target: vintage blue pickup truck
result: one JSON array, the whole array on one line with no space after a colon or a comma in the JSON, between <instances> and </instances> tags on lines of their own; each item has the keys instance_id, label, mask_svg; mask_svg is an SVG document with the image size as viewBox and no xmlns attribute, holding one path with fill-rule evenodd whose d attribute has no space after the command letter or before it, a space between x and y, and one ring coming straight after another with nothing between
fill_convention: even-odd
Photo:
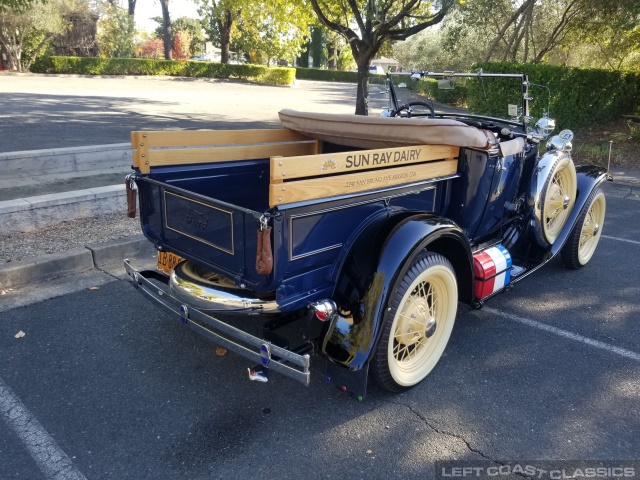
<instances>
[{"instance_id":1,"label":"vintage blue pickup truck","mask_svg":"<svg viewBox=\"0 0 640 480\"><path fill-rule=\"evenodd\" d=\"M478 74L483 80L499 76L517 81L521 103L508 106L515 118L502 119L457 111L440 111L434 103L422 114L415 112L420 103L399 105L390 80L393 106L380 117L280 111L282 129L131 132L135 171L126 179L134 211L137 193L142 230L158 251L158 271L139 271L126 259L125 266L134 286L174 313L186 326L257 364L248 370L251 380L266 381L272 370L309 385L312 353L320 377L359 398L365 397L368 377L387 390L400 392L421 382L437 364L451 335L459 302L478 309L489 298L521 280L559 254L567 268L578 269L590 261L602 232L606 203L599 185L609 174L596 166L575 166L571 156L572 133L568 129L549 139L555 122L544 116L532 128L529 113L529 82L525 75ZM423 74L441 78L452 74Z\"/></svg>"}]
</instances>

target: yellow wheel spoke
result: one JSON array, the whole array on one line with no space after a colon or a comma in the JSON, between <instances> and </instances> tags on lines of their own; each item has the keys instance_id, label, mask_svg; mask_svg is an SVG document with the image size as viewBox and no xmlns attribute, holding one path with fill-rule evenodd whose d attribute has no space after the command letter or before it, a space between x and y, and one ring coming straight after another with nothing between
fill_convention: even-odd
<instances>
[{"instance_id":1,"label":"yellow wheel spoke","mask_svg":"<svg viewBox=\"0 0 640 480\"><path fill-rule=\"evenodd\" d=\"M557 182L559 190L559 192L563 199L564 199L565 195L565 187L564 180L562 175L558 175L557 178Z\"/></svg>"},{"instance_id":2,"label":"yellow wheel spoke","mask_svg":"<svg viewBox=\"0 0 640 480\"><path fill-rule=\"evenodd\" d=\"M562 210L564 205L563 200L564 199L555 199L555 198L549 203L549 207L553 209L553 212L558 212Z\"/></svg>"},{"instance_id":3,"label":"yellow wheel spoke","mask_svg":"<svg viewBox=\"0 0 640 480\"><path fill-rule=\"evenodd\" d=\"M415 336L417 332L406 332L404 333L398 333L394 335L394 338L396 338L409 335L411 336Z\"/></svg>"}]
</instances>

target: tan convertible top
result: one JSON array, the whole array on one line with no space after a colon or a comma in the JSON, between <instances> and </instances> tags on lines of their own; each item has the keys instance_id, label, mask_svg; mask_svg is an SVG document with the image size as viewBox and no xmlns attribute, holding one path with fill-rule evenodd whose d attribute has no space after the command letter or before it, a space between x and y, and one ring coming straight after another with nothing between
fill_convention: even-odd
<instances>
[{"instance_id":1,"label":"tan convertible top","mask_svg":"<svg viewBox=\"0 0 640 480\"><path fill-rule=\"evenodd\" d=\"M334 114L303 112L286 109L278 112L283 127L317 139L341 145L366 149L395 147L411 145L445 145L486 149L496 142L493 134L455 120L424 118L407 118L362 116L347 114Z\"/></svg>"}]
</instances>

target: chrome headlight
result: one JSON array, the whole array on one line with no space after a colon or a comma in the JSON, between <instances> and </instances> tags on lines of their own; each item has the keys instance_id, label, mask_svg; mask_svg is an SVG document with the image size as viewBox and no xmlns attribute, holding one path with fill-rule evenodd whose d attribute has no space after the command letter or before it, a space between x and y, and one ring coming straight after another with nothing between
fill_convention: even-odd
<instances>
[{"instance_id":1,"label":"chrome headlight","mask_svg":"<svg viewBox=\"0 0 640 480\"><path fill-rule=\"evenodd\" d=\"M551 134L554 130L556 126L555 120L548 117L542 117L536 122L535 129L535 135L538 139L542 140L546 140Z\"/></svg>"}]
</instances>

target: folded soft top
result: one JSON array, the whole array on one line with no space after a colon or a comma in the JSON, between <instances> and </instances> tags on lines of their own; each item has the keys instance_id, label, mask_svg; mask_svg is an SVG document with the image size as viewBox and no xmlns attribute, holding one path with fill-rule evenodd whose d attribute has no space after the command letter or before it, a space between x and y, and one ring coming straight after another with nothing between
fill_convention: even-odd
<instances>
[{"instance_id":1,"label":"folded soft top","mask_svg":"<svg viewBox=\"0 0 640 480\"><path fill-rule=\"evenodd\" d=\"M419 118L375 117L346 114L333 114L304 112L285 109L278 112L283 127L299 132L310 137L340 145L366 149L396 147L408 145L445 145L486 149L496 142L492 133L470 126L458 121L445 119Z\"/></svg>"}]
</instances>

